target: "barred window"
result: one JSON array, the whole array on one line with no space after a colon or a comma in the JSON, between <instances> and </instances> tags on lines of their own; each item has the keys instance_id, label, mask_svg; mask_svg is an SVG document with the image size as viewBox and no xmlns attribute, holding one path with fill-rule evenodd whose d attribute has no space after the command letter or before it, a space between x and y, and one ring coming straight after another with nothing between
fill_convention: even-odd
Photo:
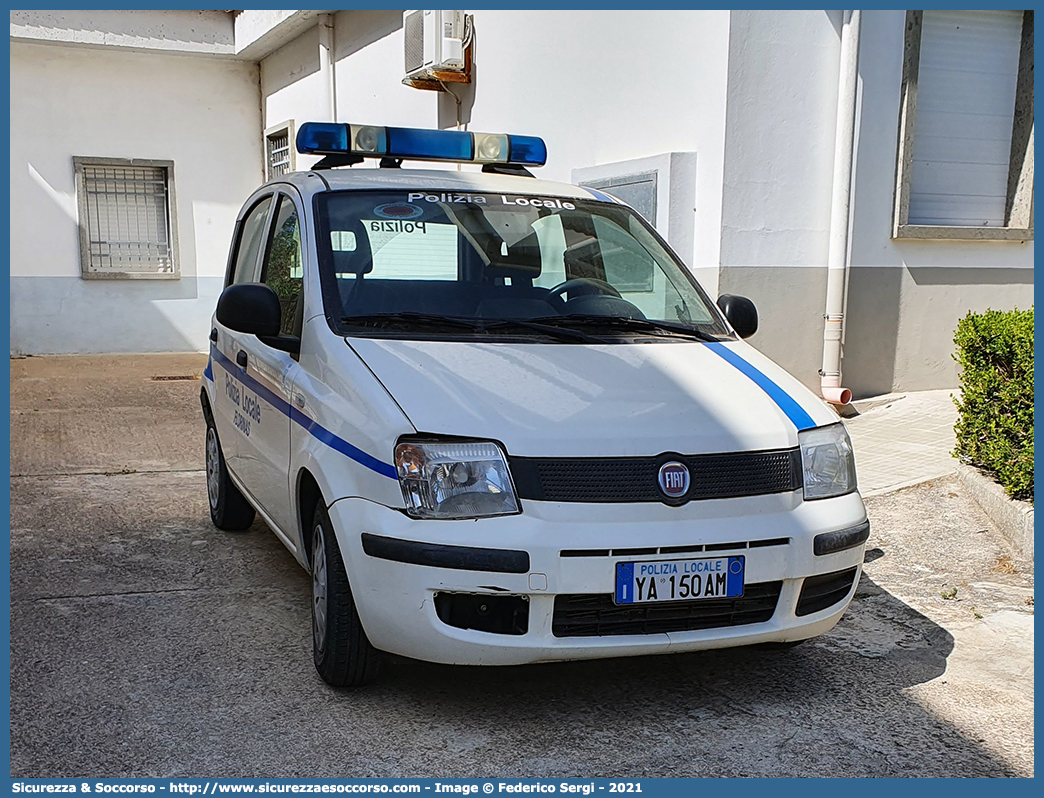
<instances>
[{"instance_id":1,"label":"barred window","mask_svg":"<svg viewBox=\"0 0 1044 798\"><path fill-rule=\"evenodd\" d=\"M173 229L173 163L168 161L74 158L79 216L82 277L90 278L179 278Z\"/></svg>"},{"instance_id":2,"label":"barred window","mask_svg":"<svg viewBox=\"0 0 1044 798\"><path fill-rule=\"evenodd\" d=\"M266 182L295 170L294 133L294 126L292 120L273 127L265 131L265 148Z\"/></svg>"}]
</instances>

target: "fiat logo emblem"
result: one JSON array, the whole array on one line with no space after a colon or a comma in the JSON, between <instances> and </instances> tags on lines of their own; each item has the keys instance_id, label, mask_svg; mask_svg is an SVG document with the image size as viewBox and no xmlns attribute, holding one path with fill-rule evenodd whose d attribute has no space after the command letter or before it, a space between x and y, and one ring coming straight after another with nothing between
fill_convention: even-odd
<instances>
[{"instance_id":1,"label":"fiat logo emblem","mask_svg":"<svg viewBox=\"0 0 1044 798\"><path fill-rule=\"evenodd\" d=\"M690 484L690 473L688 468L680 462L672 461L663 464L659 469L658 480L660 489L665 496L673 499L680 498L688 492Z\"/></svg>"}]
</instances>

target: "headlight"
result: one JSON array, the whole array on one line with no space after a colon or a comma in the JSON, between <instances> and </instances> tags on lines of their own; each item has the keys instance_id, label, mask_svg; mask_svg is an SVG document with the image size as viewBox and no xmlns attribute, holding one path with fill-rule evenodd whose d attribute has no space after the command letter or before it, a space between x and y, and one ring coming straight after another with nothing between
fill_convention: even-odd
<instances>
[{"instance_id":1,"label":"headlight","mask_svg":"<svg viewBox=\"0 0 1044 798\"><path fill-rule=\"evenodd\" d=\"M395 464L408 513L413 517L435 519L470 518L518 513L519 508L504 455L498 444L490 442L456 443L425 442L406 442L398 444L395 450Z\"/></svg>"},{"instance_id":2,"label":"headlight","mask_svg":"<svg viewBox=\"0 0 1044 798\"><path fill-rule=\"evenodd\" d=\"M801 453L805 500L839 496L856 490L856 474L852 444L843 424L839 423L800 432L798 436Z\"/></svg>"}]
</instances>

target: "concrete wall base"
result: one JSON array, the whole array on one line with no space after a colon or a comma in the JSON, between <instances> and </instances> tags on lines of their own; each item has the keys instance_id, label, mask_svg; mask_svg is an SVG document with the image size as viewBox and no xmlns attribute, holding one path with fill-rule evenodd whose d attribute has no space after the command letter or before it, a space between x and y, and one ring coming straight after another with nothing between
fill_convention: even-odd
<instances>
[{"instance_id":1,"label":"concrete wall base","mask_svg":"<svg viewBox=\"0 0 1044 798\"><path fill-rule=\"evenodd\" d=\"M962 484L1006 537L1026 560L1032 563L1034 551L1034 507L1029 502L1013 500L1009 497L1003 487L978 469L968 465L961 464L958 468L958 476Z\"/></svg>"}]
</instances>

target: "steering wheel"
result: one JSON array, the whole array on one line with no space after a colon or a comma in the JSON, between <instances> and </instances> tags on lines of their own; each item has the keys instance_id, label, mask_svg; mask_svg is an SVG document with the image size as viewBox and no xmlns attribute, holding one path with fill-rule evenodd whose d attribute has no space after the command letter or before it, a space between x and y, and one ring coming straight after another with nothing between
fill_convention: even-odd
<instances>
[{"instance_id":1,"label":"steering wheel","mask_svg":"<svg viewBox=\"0 0 1044 798\"><path fill-rule=\"evenodd\" d=\"M587 289L575 294L576 296L595 295L606 295L621 298L620 292L606 281L595 278L573 278L565 281L550 289L548 297L553 298L560 298L564 293L576 292L580 289Z\"/></svg>"}]
</instances>

